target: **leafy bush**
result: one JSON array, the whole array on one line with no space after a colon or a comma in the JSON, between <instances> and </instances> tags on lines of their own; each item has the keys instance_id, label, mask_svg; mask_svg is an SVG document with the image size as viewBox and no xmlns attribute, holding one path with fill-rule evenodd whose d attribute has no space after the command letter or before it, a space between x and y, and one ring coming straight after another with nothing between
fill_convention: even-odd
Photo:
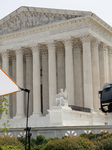
<instances>
[{"instance_id":1,"label":"leafy bush","mask_svg":"<svg viewBox=\"0 0 112 150\"><path fill-rule=\"evenodd\" d=\"M8 146L4 145L6 146L2 146L2 150L21 150L19 149L18 149L17 145L16 147L8 145L10 146Z\"/></svg>"},{"instance_id":2,"label":"leafy bush","mask_svg":"<svg viewBox=\"0 0 112 150\"><path fill-rule=\"evenodd\" d=\"M78 137L72 137L72 138L65 136L61 139L57 138L59 137L51 138L46 139L44 136L40 135L36 137L36 139L31 138L31 150L69 150L67 149L72 150L111 150L112 148L112 134L111 134L107 131L108 132L103 132L96 134L92 133L92 132L88 134L84 133L83 133ZM21 137L17 139L20 141L25 145L25 138Z\"/></svg>"},{"instance_id":3,"label":"leafy bush","mask_svg":"<svg viewBox=\"0 0 112 150\"><path fill-rule=\"evenodd\" d=\"M7 145L5 146L10 146L8 145L16 147L22 150L24 150L24 148L23 144L16 139L14 138L7 137L5 136L6 137L1 137L0 140L0 146L2 150L2 146ZM4 148L4 150L5 150L5 149Z\"/></svg>"},{"instance_id":4,"label":"leafy bush","mask_svg":"<svg viewBox=\"0 0 112 150\"><path fill-rule=\"evenodd\" d=\"M110 138L105 139L98 141L93 141L94 145L96 145L96 150L112 150L112 137Z\"/></svg>"},{"instance_id":5,"label":"leafy bush","mask_svg":"<svg viewBox=\"0 0 112 150\"><path fill-rule=\"evenodd\" d=\"M94 142L92 143L96 146L96 150L111 150L112 148L112 134L109 133L109 131L104 132L103 130L101 133L93 134L94 133L85 134L87 133L82 133L80 136L80 137L87 138L92 142Z\"/></svg>"},{"instance_id":6,"label":"leafy bush","mask_svg":"<svg viewBox=\"0 0 112 150\"><path fill-rule=\"evenodd\" d=\"M80 137L71 138L69 137L70 138L58 139L54 140L47 143L42 149L43 150L78 150L76 149L83 150L95 150L95 148L96 146L91 142L87 139Z\"/></svg>"},{"instance_id":7,"label":"leafy bush","mask_svg":"<svg viewBox=\"0 0 112 150\"><path fill-rule=\"evenodd\" d=\"M47 139L42 135L39 135L38 137L37 135L36 142L37 145L41 145L47 143Z\"/></svg>"},{"instance_id":8,"label":"leafy bush","mask_svg":"<svg viewBox=\"0 0 112 150\"><path fill-rule=\"evenodd\" d=\"M49 141L53 139L51 138L46 139L43 135L39 135L35 138L37 139L31 138L30 140L31 150L39 150ZM19 142L20 141L25 147L25 137L22 136L17 138ZM28 145L27 146L28 148Z\"/></svg>"}]
</instances>

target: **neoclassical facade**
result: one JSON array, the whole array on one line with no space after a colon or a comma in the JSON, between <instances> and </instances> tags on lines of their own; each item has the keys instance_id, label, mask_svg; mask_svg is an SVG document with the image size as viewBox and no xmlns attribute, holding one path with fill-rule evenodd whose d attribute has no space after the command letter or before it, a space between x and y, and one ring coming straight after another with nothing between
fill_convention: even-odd
<instances>
[{"instance_id":1,"label":"neoclassical facade","mask_svg":"<svg viewBox=\"0 0 112 150\"><path fill-rule=\"evenodd\" d=\"M69 105L76 106L83 108L88 108L93 112L98 113L100 106L100 101L98 97L98 91L103 88L104 83L108 82L112 82L112 27L111 27L97 16L91 12L82 11L50 9L41 8L25 7L21 7L16 10L4 18L0 20L0 66L5 72L11 76L14 81L21 87L25 87L30 89L30 104L29 115L30 117L37 116L42 116L48 114L47 110L54 106L55 102L56 94L59 93L60 89L65 89L66 88L69 95ZM18 92L18 93L7 96L10 103L9 112L9 117L14 118L21 118L26 116L26 103L27 95L23 92Z\"/></svg>"}]
</instances>

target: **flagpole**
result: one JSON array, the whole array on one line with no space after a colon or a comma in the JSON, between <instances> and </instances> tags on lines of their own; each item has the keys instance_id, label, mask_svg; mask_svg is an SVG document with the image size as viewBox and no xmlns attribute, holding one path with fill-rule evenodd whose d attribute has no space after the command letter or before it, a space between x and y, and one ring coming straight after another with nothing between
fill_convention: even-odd
<instances>
[{"instance_id":1,"label":"flagpole","mask_svg":"<svg viewBox=\"0 0 112 150\"><path fill-rule=\"evenodd\" d=\"M32 134L30 133L31 127L28 127L28 121L29 107L29 96L30 90L25 88L21 88L19 87L21 90L28 93L28 97L27 106L27 113L26 124L26 128L23 130L26 130L26 134L25 145L25 150L27 150L27 136L28 138L28 150L30 150L30 138Z\"/></svg>"}]
</instances>

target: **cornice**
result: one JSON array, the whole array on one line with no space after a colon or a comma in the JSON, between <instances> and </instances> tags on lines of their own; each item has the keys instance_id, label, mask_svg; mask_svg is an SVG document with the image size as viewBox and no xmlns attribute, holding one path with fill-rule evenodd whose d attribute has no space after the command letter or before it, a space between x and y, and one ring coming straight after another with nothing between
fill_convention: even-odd
<instances>
[{"instance_id":1,"label":"cornice","mask_svg":"<svg viewBox=\"0 0 112 150\"><path fill-rule=\"evenodd\" d=\"M93 18L89 18L88 20L91 24L90 29L92 29L94 32L94 25L98 26L97 27L97 30L99 30L99 29L108 34L112 36L112 28L110 26L108 29L108 26L105 26L99 22L100 20L99 18L99 21L98 21ZM95 31L96 31L96 30L95 29Z\"/></svg>"},{"instance_id":2,"label":"cornice","mask_svg":"<svg viewBox=\"0 0 112 150\"><path fill-rule=\"evenodd\" d=\"M0 40L4 40L8 39L15 38L23 36L26 36L30 34L30 35L33 34L50 30L50 34L52 35L57 33L58 32L53 32L53 28L54 29L57 27L59 27L58 31L59 29L58 33L64 32L66 30L67 32L67 30L69 31L75 29L76 29L75 25L74 27L67 28L64 26L73 25L75 23L83 22L85 20L86 22L86 18L80 17L80 20L79 18L75 18L67 20L64 20L59 22L55 22L51 24L48 24L40 26L33 27L18 31L17 31L3 35L0 35ZM61 26L62 28L65 27L62 32L61 30ZM86 26L88 26L88 23L83 24ZM78 25L77 28L80 28L83 26L81 26L79 27Z\"/></svg>"},{"instance_id":3,"label":"cornice","mask_svg":"<svg viewBox=\"0 0 112 150\"><path fill-rule=\"evenodd\" d=\"M29 29L26 29L21 31L17 31L13 33L10 33L5 35L1 35L0 38L0 43L2 46L2 41L4 40L16 38L34 34L38 33L42 33L42 36L52 35L54 34L70 31L77 29L78 29L82 28L87 27L94 31L94 29L91 24L94 23L94 25L95 25L101 28L101 31L102 29L104 33L110 35L112 39L112 32L108 29L102 25L97 21L94 19L90 17L83 17L85 18L81 17L83 18L78 18L67 20L61 21L59 22L46 25L44 25L37 27L33 27ZM108 40L110 38L109 36ZM45 32L46 31L48 32Z\"/></svg>"},{"instance_id":4,"label":"cornice","mask_svg":"<svg viewBox=\"0 0 112 150\"><path fill-rule=\"evenodd\" d=\"M112 27L109 25L104 21L96 15L94 14L92 14L91 17L96 21L100 23L100 25L101 25L107 29L112 32Z\"/></svg>"}]
</instances>

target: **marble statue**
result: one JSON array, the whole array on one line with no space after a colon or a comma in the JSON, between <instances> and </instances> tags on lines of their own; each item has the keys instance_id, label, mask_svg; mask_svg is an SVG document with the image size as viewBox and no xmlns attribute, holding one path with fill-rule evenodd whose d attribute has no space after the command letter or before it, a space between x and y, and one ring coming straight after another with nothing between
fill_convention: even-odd
<instances>
[{"instance_id":1,"label":"marble statue","mask_svg":"<svg viewBox=\"0 0 112 150\"><path fill-rule=\"evenodd\" d=\"M66 88L64 92L63 89L60 89L60 93L58 95L57 93L56 104L57 106L61 105L62 106L68 106L68 94Z\"/></svg>"}]
</instances>

